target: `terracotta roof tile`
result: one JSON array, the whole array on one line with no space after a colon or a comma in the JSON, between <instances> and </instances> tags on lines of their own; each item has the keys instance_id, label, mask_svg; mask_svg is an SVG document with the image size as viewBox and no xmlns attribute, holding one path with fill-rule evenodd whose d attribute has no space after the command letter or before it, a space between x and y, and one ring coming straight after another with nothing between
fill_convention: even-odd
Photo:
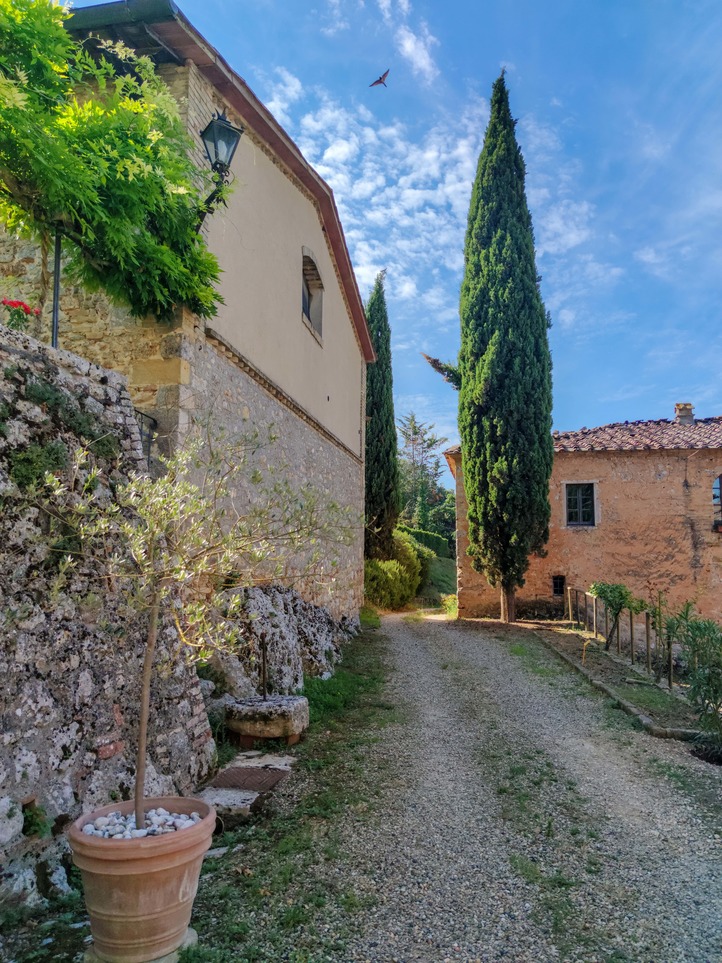
<instances>
[{"instance_id":1,"label":"terracotta roof tile","mask_svg":"<svg viewBox=\"0 0 722 963\"><path fill-rule=\"evenodd\" d=\"M668 420L625 422L567 432L553 431L554 452L622 450L703 449L722 448L722 416L695 420L692 424L686 424Z\"/></svg>"}]
</instances>

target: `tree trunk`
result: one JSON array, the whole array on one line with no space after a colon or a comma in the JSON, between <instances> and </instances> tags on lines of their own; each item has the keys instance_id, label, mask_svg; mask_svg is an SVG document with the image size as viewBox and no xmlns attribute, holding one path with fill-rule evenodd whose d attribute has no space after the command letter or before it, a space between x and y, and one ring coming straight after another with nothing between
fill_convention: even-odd
<instances>
[{"instance_id":1,"label":"tree trunk","mask_svg":"<svg viewBox=\"0 0 722 963\"><path fill-rule=\"evenodd\" d=\"M157 589L153 596L151 603L142 674L140 705L140 712L135 779L135 792L134 796L136 829L144 828L144 792L151 683L153 662L158 630L160 603L160 593Z\"/></svg>"},{"instance_id":2,"label":"tree trunk","mask_svg":"<svg viewBox=\"0 0 722 963\"><path fill-rule=\"evenodd\" d=\"M507 623L512 623L516 621L516 609L515 588L508 589L503 587L501 589L501 621Z\"/></svg>"},{"instance_id":3,"label":"tree trunk","mask_svg":"<svg viewBox=\"0 0 722 963\"><path fill-rule=\"evenodd\" d=\"M618 613L614 616L611 628L605 642L605 646L604 647L605 651L609 651L614 634L620 617L620 613Z\"/></svg>"}]
</instances>

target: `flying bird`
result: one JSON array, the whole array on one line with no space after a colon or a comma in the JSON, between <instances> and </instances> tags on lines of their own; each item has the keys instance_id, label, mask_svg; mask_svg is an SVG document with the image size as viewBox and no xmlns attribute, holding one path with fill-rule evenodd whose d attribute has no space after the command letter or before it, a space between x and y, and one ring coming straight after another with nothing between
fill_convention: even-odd
<instances>
[{"instance_id":1,"label":"flying bird","mask_svg":"<svg viewBox=\"0 0 722 963\"><path fill-rule=\"evenodd\" d=\"M379 85L387 86L385 81L389 73L389 69L387 69L379 78L368 86L373 87Z\"/></svg>"}]
</instances>

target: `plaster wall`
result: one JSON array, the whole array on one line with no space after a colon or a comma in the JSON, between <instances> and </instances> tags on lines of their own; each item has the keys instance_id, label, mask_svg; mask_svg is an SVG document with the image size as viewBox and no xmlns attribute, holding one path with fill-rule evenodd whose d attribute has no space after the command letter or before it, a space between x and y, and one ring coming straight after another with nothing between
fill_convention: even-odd
<instances>
[{"instance_id":1,"label":"plaster wall","mask_svg":"<svg viewBox=\"0 0 722 963\"><path fill-rule=\"evenodd\" d=\"M695 450L572 452L556 452L550 485L551 523L546 558L531 557L525 586L517 592L520 606L540 610L555 603L551 577L564 575L567 587L586 590L593 581L622 582L641 598L652 599L661 590L674 608L691 599L703 616L722 620L722 534L713 531L712 485L722 471L722 450L699 449ZM459 615L465 617L499 614L499 593L471 568L468 555L467 510L460 460L456 471ZM566 526L565 483L590 483L595 485L595 526ZM556 603L560 608L564 600L557 597Z\"/></svg>"},{"instance_id":2,"label":"plaster wall","mask_svg":"<svg viewBox=\"0 0 722 963\"><path fill-rule=\"evenodd\" d=\"M165 67L161 72L182 106L189 132L195 139L197 164L208 165L197 135L217 109L225 110L232 122L245 127L230 170L234 185L227 208L221 208L205 221L204 228L209 247L218 256L223 273L218 287L224 300L210 326L234 348L355 454L362 456L364 409L360 402L365 384L365 364L314 198L276 160L245 118L236 115L192 64L182 67ZM318 335L304 319L302 309L302 269L304 249L312 254L323 283L322 334Z\"/></svg>"}]
</instances>

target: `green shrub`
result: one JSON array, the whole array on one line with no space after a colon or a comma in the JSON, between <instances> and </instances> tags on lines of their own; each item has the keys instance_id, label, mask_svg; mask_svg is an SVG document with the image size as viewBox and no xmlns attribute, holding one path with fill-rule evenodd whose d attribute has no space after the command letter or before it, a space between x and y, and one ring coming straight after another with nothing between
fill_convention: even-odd
<instances>
[{"instance_id":1,"label":"green shrub","mask_svg":"<svg viewBox=\"0 0 722 963\"><path fill-rule=\"evenodd\" d=\"M680 640L684 647L687 662L690 667L688 697L699 713L700 727L708 732L717 744L722 745L722 628L712 620L688 616L682 620L683 624Z\"/></svg>"},{"instance_id":2,"label":"green shrub","mask_svg":"<svg viewBox=\"0 0 722 963\"><path fill-rule=\"evenodd\" d=\"M441 596L441 603L447 618L452 619L458 618L458 599L456 594L445 594Z\"/></svg>"},{"instance_id":3,"label":"green shrub","mask_svg":"<svg viewBox=\"0 0 722 963\"><path fill-rule=\"evenodd\" d=\"M420 544L430 549L437 556L443 558L450 558L451 554L447 538L438 534L419 529L412 528L404 525L399 525L396 529L410 535Z\"/></svg>"},{"instance_id":4,"label":"green shrub","mask_svg":"<svg viewBox=\"0 0 722 963\"><path fill-rule=\"evenodd\" d=\"M20 489L26 489L42 482L47 472L53 473L66 467L68 458L67 451L64 445L60 442L51 442L45 445L31 444L23 451L13 451L10 455L10 476Z\"/></svg>"},{"instance_id":5,"label":"green shrub","mask_svg":"<svg viewBox=\"0 0 722 963\"><path fill-rule=\"evenodd\" d=\"M422 564L421 553L422 547L410 536L405 533L395 530L393 534L393 557L400 565L405 573L404 584L404 594L408 596L407 601L415 596L421 583L422 575Z\"/></svg>"},{"instance_id":6,"label":"green shrub","mask_svg":"<svg viewBox=\"0 0 722 963\"><path fill-rule=\"evenodd\" d=\"M414 540L414 549L420 564L420 579L419 586L423 585L429 580L431 573L431 568L437 557L433 550L424 545Z\"/></svg>"},{"instance_id":7,"label":"green shrub","mask_svg":"<svg viewBox=\"0 0 722 963\"><path fill-rule=\"evenodd\" d=\"M396 529L393 534L393 558L389 560L367 560L365 564L365 595L369 602L386 609L400 609L414 598L420 586L428 577L431 564L436 557L433 551L422 545L405 532Z\"/></svg>"},{"instance_id":8,"label":"green shrub","mask_svg":"<svg viewBox=\"0 0 722 963\"><path fill-rule=\"evenodd\" d=\"M383 609L399 609L413 596L404 596L404 585L406 581L406 574L397 560L373 560L365 561L365 583L364 588L366 600Z\"/></svg>"},{"instance_id":9,"label":"green shrub","mask_svg":"<svg viewBox=\"0 0 722 963\"><path fill-rule=\"evenodd\" d=\"M627 609L636 614L644 611L647 607L647 603L643 600L635 597L625 585L617 583L593 582L589 589L589 594L600 599L603 603L610 620L611 625L604 649L609 650L611 642L617 627L622 611Z\"/></svg>"}]
</instances>

